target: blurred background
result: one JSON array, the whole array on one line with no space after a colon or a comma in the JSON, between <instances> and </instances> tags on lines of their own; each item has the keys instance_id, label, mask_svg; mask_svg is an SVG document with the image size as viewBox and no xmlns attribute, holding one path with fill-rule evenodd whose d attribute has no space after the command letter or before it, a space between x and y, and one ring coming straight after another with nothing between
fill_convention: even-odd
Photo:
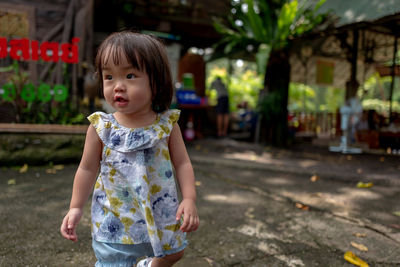
<instances>
[{"instance_id":1,"label":"blurred background","mask_svg":"<svg viewBox=\"0 0 400 267\"><path fill-rule=\"evenodd\" d=\"M94 74L93 61L98 45L111 32L129 29L157 36L166 44L175 86L173 106L182 110L181 124L187 141L216 136L217 127L215 107L217 103L217 91L211 86L216 77L221 77L229 92L229 138L286 147L298 141L314 142L329 145L338 143L343 133L341 107L346 106L346 101L354 99L345 131L350 144L368 149L382 149L391 153L399 148L400 92L398 88L399 62L398 40L400 9L395 0L369 1L338 1L228 0L220 1L198 0L162 0L158 1L124 0L59 0L55 1L37 0L0 0L0 114L1 132L16 132L8 123L44 125L87 125L86 116L96 110L110 111L103 100ZM51 127L39 126L42 131L52 132Z\"/></svg>"}]
</instances>

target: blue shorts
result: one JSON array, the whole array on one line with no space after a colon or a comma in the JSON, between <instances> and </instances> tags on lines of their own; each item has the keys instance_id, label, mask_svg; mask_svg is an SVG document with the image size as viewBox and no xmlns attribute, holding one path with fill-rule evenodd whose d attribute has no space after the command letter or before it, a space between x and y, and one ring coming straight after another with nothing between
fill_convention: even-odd
<instances>
[{"instance_id":1,"label":"blue shorts","mask_svg":"<svg viewBox=\"0 0 400 267\"><path fill-rule=\"evenodd\" d=\"M138 260L144 257L152 257L154 256L152 247L150 243L136 244L132 245L120 244L106 243L95 241L93 238L92 242L92 246L97 260L95 267L131 267L135 265Z\"/></svg>"}]
</instances>

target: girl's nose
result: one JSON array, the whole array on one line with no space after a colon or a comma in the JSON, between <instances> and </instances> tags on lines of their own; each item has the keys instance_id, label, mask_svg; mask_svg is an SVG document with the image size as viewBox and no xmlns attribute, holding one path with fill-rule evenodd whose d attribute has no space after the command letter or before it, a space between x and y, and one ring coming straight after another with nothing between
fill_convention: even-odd
<instances>
[{"instance_id":1,"label":"girl's nose","mask_svg":"<svg viewBox=\"0 0 400 267\"><path fill-rule=\"evenodd\" d=\"M116 92L121 92L126 90L126 89L125 85L121 82L119 82L115 85L114 90Z\"/></svg>"}]
</instances>

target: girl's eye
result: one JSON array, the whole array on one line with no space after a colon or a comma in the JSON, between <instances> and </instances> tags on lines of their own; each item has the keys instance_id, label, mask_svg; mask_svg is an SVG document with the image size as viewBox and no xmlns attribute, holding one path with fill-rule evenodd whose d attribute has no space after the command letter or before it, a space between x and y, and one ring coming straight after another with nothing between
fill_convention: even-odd
<instances>
[{"instance_id":1,"label":"girl's eye","mask_svg":"<svg viewBox=\"0 0 400 267\"><path fill-rule=\"evenodd\" d=\"M131 73L127 75L127 79L131 79L135 78L135 75L132 73Z\"/></svg>"},{"instance_id":2,"label":"girl's eye","mask_svg":"<svg viewBox=\"0 0 400 267\"><path fill-rule=\"evenodd\" d=\"M105 79L108 80L112 80L112 75L105 75Z\"/></svg>"}]
</instances>

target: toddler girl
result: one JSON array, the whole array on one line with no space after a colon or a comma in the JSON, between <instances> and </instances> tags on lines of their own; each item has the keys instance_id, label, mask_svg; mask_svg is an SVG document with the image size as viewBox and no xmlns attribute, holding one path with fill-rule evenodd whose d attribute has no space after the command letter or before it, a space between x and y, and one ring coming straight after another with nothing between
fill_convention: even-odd
<instances>
[{"instance_id":1,"label":"toddler girl","mask_svg":"<svg viewBox=\"0 0 400 267\"><path fill-rule=\"evenodd\" d=\"M96 58L96 68L105 99L116 111L112 115L97 111L88 117L91 124L88 129L82 159L75 176L70 208L61 225L61 233L66 239L77 241L76 227L81 217L83 207L94 186L92 201L92 244L97 259L96 266L105 266L132 267L140 257L148 256L139 262L136 266L171 266L183 256L183 251L187 244L185 232L195 231L200 224L195 203L196 197L193 169L185 147L177 121L180 114L178 110L169 110L173 92L171 76L165 49L159 41L147 35L125 31L111 34L100 46ZM174 177L175 173L181 190L183 199L179 205Z\"/></svg>"}]
</instances>

